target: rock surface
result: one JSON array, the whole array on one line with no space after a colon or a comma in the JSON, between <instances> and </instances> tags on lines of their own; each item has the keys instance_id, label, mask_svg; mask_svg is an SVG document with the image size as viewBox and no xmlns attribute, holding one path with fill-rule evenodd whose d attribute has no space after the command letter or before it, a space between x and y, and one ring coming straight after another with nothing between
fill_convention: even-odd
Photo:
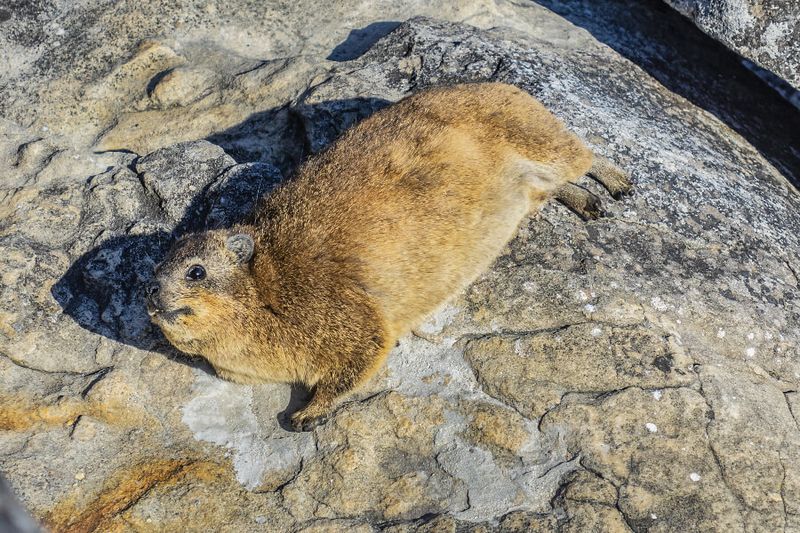
<instances>
[{"instance_id":1,"label":"rock surface","mask_svg":"<svg viewBox=\"0 0 800 533\"><path fill-rule=\"evenodd\" d=\"M800 428L798 424L800 369L800 195L778 170L727 125L682 97L557 15L532 5L520 25L536 25L537 35L415 18L397 27L360 57L363 34L335 51L338 64L298 55L256 62L230 50L217 51L230 70L210 68L207 55L177 52L162 41L150 41L100 81L97 106L115 105L101 129L83 137L66 129L54 137L31 132L40 119L5 124L4 159L13 163L0 200L0 467L22 501L49 528L59 531L199 530L272 531L782 531L800 531ZM396 347L380 375L313 434L285 431L282 416L303 401L303 392L279 385L243 386L221 381L201 362L173 352L147 322L140 286L176 234L235 222L309 151L320 150L347 126L415 89L442 83L486 79L511 82L533 93L597 150L630 171L638 191L620 204L605 200L611 216L585 225L560 205L548 204L523 227L493 268ZM120 87L120 100L109 99L109 87ZM605 195L589 180L581 184Z\"/></svg>"},{"instance_id":2,"label":"rock surface","mask_svg":"<svg viewBox=\"0 0 800 533\"><path fill-rule=\"evenodd\" d=\"M702 30L743 56L781 77L791 84L795 89L800 90L800 3L796 0L664 0L670 5L687 17L693 20Z\"/></svg>"}]
</instances>

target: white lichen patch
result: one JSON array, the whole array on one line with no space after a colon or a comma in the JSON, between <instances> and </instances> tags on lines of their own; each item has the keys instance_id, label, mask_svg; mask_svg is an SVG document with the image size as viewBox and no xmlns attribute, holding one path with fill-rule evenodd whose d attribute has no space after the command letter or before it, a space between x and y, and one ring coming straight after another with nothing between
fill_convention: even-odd
<instances>
[{"instance_id":1,"label":"white lichen patch","mask_svg":"<svg viewBox=\"0 0 800 533\"><path fill-rule=\"evenodd\" d=\"M485 394L475 378L474 372L465 359L462 348L456 345L454 339L445 339L439 344L417 337L408 335L400 340L400 345L391 352L387 360L388 374L381 383L381 388L391 388L403 394L413 396L436 394L446 396L461 395L472 398L495 401Z\"/></svg>"},{"instance_id":2,"label":"white lichen patch","mask_svg":"<svg viewBox=\"0 0 800 533\"><path fill-rule=\"evenodd\" d=\"M538 290L538 286L534 283L530 281L527 281L523 283L523 290L528 293L534 294Z\"/></svg>"},{"instance_id":3,"label":"white lichen patch","mask_svg":"<svg viewBox=\"0 0 800 533\"><path fill-rule=\"evenodd\" d=\"M788 22L784 21L769 23L764 31L763 36L764 47L762 49L774 59L780 59L781 46L784 41L788 41L791 37L791 27Z\"/></svg>"},{"instance_id":4,"label":"white lichen patch","mask_svg":"<svg viewBox=\"0 0 800 533\"><path fill-rule=\"evenodd\" d=\"M521 464L509 468L500 466L490 452L478 446L470 445L461 438L460 434L465 428L466 421L462 415L451 411L446 413L447 423L442 426L435 438L436 444L445 448L437 456L437 461L448 474L462 481L466 489L469 506L455 515L462 520L479 521L489 516L501 516L505 509L512 508L536 512L547 512L551 500L561 483L563 476L578 467L577 460L563 461L557 458L557 454L547 454L538 439L540 435L533 421L527 426L532 435L522 451Z\"/></svg>"},{"instance_id":5,"label":"white lichen patch","mask_svg":"<svg viewBox=\"0 0 800 533\"><path fill-rule=\"evenodd\" d=\"M521 339L517 339L514 343L514 351L517 356L521 357L525 357L528 355L526 351L523 346L522 340Z\"/></svg>"},{"instance_id":6,"label":"white lichen patch","mask_svg":"<svg viewBox=\"0 0 800 533\"><path fill-rule=\"evenodd\" d=\"M437 461L447 473L463 482L470 507L456 514L462 520L480 520L487 516L500 516L508 507L540 512L545 512L563 476L577 466L572 462L561 462L564 454L556 453L543 443L535 421L525 420L525 431L529 435L518 451L520 463L512 466L498 464L491 451L467 442L462 438L469 422L461 412L447 410L445 414L446 421L435 435L435 444L443 449L437 456ZM463 400L502 404L483 391L465 357L462 344L448 338L442 343L434 343L415 336L406 336L388 357L388 374L379 385L407 396L427 396L435 393L440 398L458 402ZM524 352L522 345L518 342L515 348L520 352Z\"/></svg>"},{"instance_id":7,"label":"white lichen patch","mask_svg":"<svg viewBox=\"0 0 800 533\"><path fill-rule=\"evenodd\" d=\"M274 417L265 424L260 422L254 410L254 387L234 384L214 377L197 369L193 390L196 394L182 409L182 422L188 426L197 440L209 442L225 448L230 452L237 480L248 490L253 490L261 484L265 474L271 471L283 471L297 466L310 451L311 437L306 433L289 433L280 428L277 419L277 412L281 409L271 405ZM278 393L278 385L265 385L256 388L275 388Z\"/></svg>"},{"instance_id":8,"label":"white lichen patch","mask_svg":"<svg viewBox=\"0 0 800 533\"><path fill-rule=\"evenodd\" d=\"M653 308L660 312L666 312L669 308L668 304L663 301L660 296L656 296L650 299L651 304Z\"/></svg>"}]
</instances>

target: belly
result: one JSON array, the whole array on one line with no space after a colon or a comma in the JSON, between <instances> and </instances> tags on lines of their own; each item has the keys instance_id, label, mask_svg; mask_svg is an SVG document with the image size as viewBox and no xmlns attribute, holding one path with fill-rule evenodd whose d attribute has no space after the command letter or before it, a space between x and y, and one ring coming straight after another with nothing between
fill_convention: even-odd
<instances>
[{"instance_id":1,"label":"belly","mask_svg":"<svg viewBox=\"0 0 800 533\"><path fill-rule=\"evenodd\" d=\"M490 267L509 241L514 237L521 222L526 219L531 207L528 197L518 189L510 188L478 203L462 203L451 208L449 212L432 212L406 213L404 227L394 227L392 235L386 235L384 245L375 247L367 263L369 267L367 285L380 304L387 320L397 334L401 335L417 325L428 315L462 290Z\"/></svg>"}]
</instances>

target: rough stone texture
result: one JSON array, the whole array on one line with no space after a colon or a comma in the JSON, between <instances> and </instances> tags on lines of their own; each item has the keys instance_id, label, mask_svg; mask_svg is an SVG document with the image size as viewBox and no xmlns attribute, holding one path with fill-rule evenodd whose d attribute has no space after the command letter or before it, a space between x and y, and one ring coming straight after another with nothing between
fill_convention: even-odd
<instances>
[{"instance_id":1,"label":"rough stone texture","mask_svg":"<svg viewBox=\"0 0 800 533\"><path fill-rule=\"evenodd\" d=\"M11 491L4 478L0 477L0 530L5 531L19 533L35 533L40 530L35 521L30 517L21 504Z\"/></svg>"},{"instance_id":2,"label":"rough stone texture","mask_svg":"<svg viewBox=\"0 0 800 533\"><path fill-rule=\"evenodd\" d=\"M196 139L238 124L254 113L283 105L303 92L315 77L304 70L317 68L326 56L335 62L354 58L411 14L428 15L485 27L501 25L534 31L538 21L525 16L534 9L511 0L480 0L439 2L374 0L369 2L349 0L330 3L322 9L317 1L265 2L245 0L189 0L177 3L172 0L135 0L66 2L58 0L9 0L0 7L0 52L0 117L36 132L65 136L68 145L91 143L117 122L139 132L134 138L104 135L100 148L113 149L124 143L137 144L139 154L182 140Z\"/></svg>"},{"instance_id":3,"label":"rough stone texture","mask_svg":"<svg viewBox=\"0 0 800 533\"><path fill-rule=\"evenodd\" d=\"M687 17L691 19L705 32L740 54L781 77L800 91L800 3L796 0L664 0L670 5Z\"/></svg>"},{"instance_id":4,"label":"rough stone texture","mask_svg":"<svg viewBox=\"0 0 800 533\"><path fill-rule=\"evenodd\" d=\"M578 26L587 30L591 35L643 69L667 89L715 116L755 148L787 178L800 188L800 152L796 133L800 128L800 106L796 107L773 91L767 91L761 78L742 66L742 57L698 29L692 22L660 0L537 0L541 4Z\"/></svg>"},{"instance_id":5,"label":"rough stone texture","mask_svg":"<svg viewBox=\"0 0 800 533\"><path fill-rule=\"evenodd\" d=\"M202 55L183 54L153 39L95 83L104 88L94 104L117 106L99 132L83 137L66 129L50 137L14 116L0 147L10 169L0 197L0 468L31 513L55 531L233 530L238 531L800 531L800 442L798 386L800 379L800 194L744 137L557 15L536 6L521 9L537 36L506 29L489 30L419 18L402 24L363 54L363 33L333 50L334 64L308 56L254 61L235 51L217 49L219 65L240 65L230 79ZM201 362L173 352L146 319L140 286L176 234L237 221L309 151L320 150L347 126L415 89L435 84L481 79L511 82L533 93L600 152L631 172L637 195L615 204L590 180L581 184L605 197L610 217L584 224L558 204L548 204L523 227L493 268L397 346L381 374L322 427L304 435L285 431L283 417L304 401L304 392L280 385L241 386L221 381ZM109 87L121 88L115 102Z\"/></svg>"}]
</instances>

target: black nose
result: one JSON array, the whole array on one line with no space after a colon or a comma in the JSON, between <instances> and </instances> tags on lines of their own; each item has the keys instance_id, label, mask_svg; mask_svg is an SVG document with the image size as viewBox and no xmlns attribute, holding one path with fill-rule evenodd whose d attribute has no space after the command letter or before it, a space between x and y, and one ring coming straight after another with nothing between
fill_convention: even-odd
<instances>
[{"instance_id":1,"label":"black nose","mask_svg":"<svg viewBox=\"0 0 800 533\"><path fill-rule=\"evenodd\" d=\"M145 287L145 293L149 301L154 304L157 303L155 299L158 294L160 289L160 285L158 281L154 280L148 283Z\"/></svg>"}]
</instances>

